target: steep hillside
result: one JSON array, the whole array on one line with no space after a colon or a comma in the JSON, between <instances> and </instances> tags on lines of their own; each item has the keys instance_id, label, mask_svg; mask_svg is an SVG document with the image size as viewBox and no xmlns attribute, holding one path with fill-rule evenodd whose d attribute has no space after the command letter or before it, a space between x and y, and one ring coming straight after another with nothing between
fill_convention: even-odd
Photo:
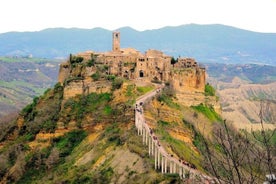
<instances>
[{"instance_id":1,"label":"steep hillside","mask_svg":"<svg viewBox=\"0 0 276 184\"><path fill-rule=\"evenodd\" d=\"M133 106L136 98L153 89L154 85L140 81L124 81L122 85L109 92L80 95L64 99L64 87L57 83L53 89L47 91L43 96L34 99L32 103L24 108L16 122L1 127L0 148L0 183L128 183L202 183L200 178L196 178L187 173L182 181L178 174L162 174L160 170L154 170L154 159L148 155L148 147L143 144L142 137L138 136L134 124L134 117ZM223 131L221 118L212 107L203 104L190 108L179 103L172 93L168 85L161 94L144 105L144 112L147 123L156 135L160 145L173 157L180 160L189 167L203 173L216 176L213 171L218 171L219 179L228 182L224 173L230 171L226 168L222 169L220 164L226 163L228 157L224 157L222 149L228 149L214 140L220 134L215 134L217 130ZM243 169L249 164L247 160L240 161L239 169L245 171L242 175L242 181L259 181L264 175L265 165L256 162L256 169L253 175ZM244 148L249 148L259 149L247 141L243 143L241 135L231 129L230 134L239 137L238 144L232 145L236 147L242 144L247 144ZM209 153L221 156L220 160L210 161ZM249 154L253 160L251 149L236 155Z\"/></svg>"},{"instance_id":2,"label":"steep hillside","mask_svg":"<svg viewBox=\"0 0 276 184\"><path fill-rule=\"evenodd\" d=\"M110 93L104 93L100 94L92 93L86 96L78 96L68 99L62 106L63 94L63 87L57 84L54 89L46 92L44 96L34 100L34 102L23 109L20 116L15 124L10 127L2 127L0 154L0 176L2 182L33 183L41 182L58 183L68 182L73 183L100 183L104 182L133 183L149 183L162 181L169 183L173 181L179 181L178 175L162 175L154 171L152 160L147 157L147 150L140 139L136 134L133 121L134 117L133 110L129 104L133 100L134 94L140 95L152 88L151 86L137 86L132 83L126 83L121 89Z\"/></svg>"},{"instance_id":3,"label":"steep hillside","mask_svg":"<svg viewBox=\"0 0 276 184\"><path fill-rule=\"evenodd\" d=\"M141 51L145 51L151 48L155 48L175 57L181 56L194 57L201 62L240 63L259 63L275 65L276 37L275 33L258 33L239 29L232 27L221 25L202 25L191 24L174 27L166 27L154 30L138 31L128 27L118 29L122 34L122 47L130 47L135 48ZM91 29L69 29L58 28L54 29L48 29L37 32L13 32L0 34L0 55L8 55L13 56L15 55L24 56L32 54L36 57L43 57L51 58L66 57L68 53L77 53L84 50L89 50L100 51L111 50L110 46L111 40L109 37L111 31L99 28Z\"/></svg>"}]
</instances>

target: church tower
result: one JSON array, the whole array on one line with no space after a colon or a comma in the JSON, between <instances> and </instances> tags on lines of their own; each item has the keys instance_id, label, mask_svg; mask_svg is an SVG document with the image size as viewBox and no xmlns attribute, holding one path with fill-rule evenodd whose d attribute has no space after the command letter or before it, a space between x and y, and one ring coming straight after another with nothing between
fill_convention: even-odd
<instances>
[{"instance_id":1,"label":"church tower","mask_svg":"<svg viewBox=\"0 0 276 184\"><path fill-rule=\"evenodd\" d=\"M115 52L120 52L120 32L115 31L114 33L113 31L113 40L112 51Z\"/></svg>"}]
</instances>

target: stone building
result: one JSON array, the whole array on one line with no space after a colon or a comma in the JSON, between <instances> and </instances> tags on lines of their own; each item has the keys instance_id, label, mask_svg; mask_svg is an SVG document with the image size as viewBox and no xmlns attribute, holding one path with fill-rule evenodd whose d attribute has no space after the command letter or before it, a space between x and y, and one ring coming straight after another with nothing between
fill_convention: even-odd
<instances>
[{"instance_id":1,"label":"stone building","mask_svg":"<svg viewBox=\"0 0 276 184\"><path fill-rule=\"evenodd\" d=\"M160 51L151 49L147 50L144 54L132 48L120 48L120 32L113 32L112 50L107 52L96 52L88 51L77 55L76 57L82 57L84 63L93 60L93 66L83 67L85 65L71 67L70 61L62 64L60 67L59 82L64 83L67 78L82 77L83 79L83 86L87 85L89 88L94 88L91 83L91 75L97 71L97 67L101 67L105 69L101 71L106 75L111 75L123 77L132 80L137 79L141 79L156 82L164 82L169 83L177 93L204 92L205 84L205 68L200 67L194 59L190 58L177 58L176 60L172 57L167 55Z\"/></svg>"}]
</instances>

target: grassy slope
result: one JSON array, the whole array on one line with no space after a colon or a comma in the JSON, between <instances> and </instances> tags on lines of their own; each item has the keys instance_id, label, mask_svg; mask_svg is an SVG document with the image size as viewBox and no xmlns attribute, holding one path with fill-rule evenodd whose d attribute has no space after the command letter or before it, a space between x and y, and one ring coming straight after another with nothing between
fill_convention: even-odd
<instances>
[{"instance_id":1,"label":"grassy slope","mask_svg":"<svg viewBox=\"0 0 276 184\"><path fill-rule=\"evenodd\" d=\"M142 144L142 138L137 136L133 121L133 112L131 108L135 99L153 87L148 86L138 87L126 81L119 90L114 91L112 95L107 93L101 94L91 94L85 97L78 96L68 100L61 112L57 107L61 105L62 95L62 87L57 84L53 90L47 91L43 97L34 100L33 104L26 107L21 113L26 121L21 131L16 131L16 126L7 129L14 130L20 135L17 139L0 147L0 175L5 181L21 183L96 183L109 182L126 183L180 183L178 175L162 175L154 170L154 159L148 157L148 148ZM212 141L211 133L213 129L214 121L221 121L211 108L198 106L194 109L184 107L167 94L163 94L146 105L145 114L147 122L156 134L162 145L173 156L188 162L203 172L207 172L202 141L202 136ZM59 125L55 123L59 120L64 122L66 129L55 130ZM0 140L9 140L12 131L6 132L6 136L2 136ZM123 112L119 107L125 108Z\"/></svg>"},{"instance_id":2,"label":"grassy slope","mask_svg":"<svg viewBox=\"0 0 276 184\"><path fill-rule=\"evenodd\" d=\"M145 112L147 121L150 125L153 130L157 135L162 145L166 148L167 152L182 160L184 160L194 165L198 169L204 172L204 166L202 162L204 158L200 152L199 136L202 134L209 134L212 129L212 123L213 119L209 119L204 116L204 111L200 112L194 110L177 103L170 97L166 95L162 95L157 98L151 103L147 104ZM213 118L215 115L215 113L210 111L209 113Z\"/></svg>"},{"instance_id":3,"label":"grassy slope","mask_svg":"<svg viewBox=\"0 0 276 184\"><path fill-rule=\"evenodd\" d=\"M83 103L82 97L76 97L68 100L69 106L64 105L64 109L60 112L56 106L59 106L62 98L60 95L62 88L57 84L54 90L49 90L40 98L36 99L21 112L25 120L24 126L21 130L17 130L16 126L9 128L14 130L20 135L13 141L7 142L5 146L0 149L0 174L6 182L29 183L58 183L62 182L77 183L100 183L104 182L147 183L158 183L162 181L168 183L179 180L177 175L163 175L159 174L154 171L154 161L148 158L148 153L146 147L142 145L142 139L136 135L136 131L133 123L131 119L133 116L130 106L122 114L116 110L116 105L124 103L128 106L135 98L153 88L149 86L136 87L131 83L114 92L122 95L111 96L108 94L92 94L87 96L89 103ZM68 128L51 133L57 128L55 117L67 122ZM86 119L93 119L96 114L98 122L93 121L87 126ZM7 136L3 136L1 140L8 140L10 133L7 131ZM77 122L81 120L77 125L72 127L71 121ZM77 128L85 124L87 128ZM78 119L80 114L82 114L82 118ZM14 171L7 175L8 171Z\"/></svg>"}]
</instances>

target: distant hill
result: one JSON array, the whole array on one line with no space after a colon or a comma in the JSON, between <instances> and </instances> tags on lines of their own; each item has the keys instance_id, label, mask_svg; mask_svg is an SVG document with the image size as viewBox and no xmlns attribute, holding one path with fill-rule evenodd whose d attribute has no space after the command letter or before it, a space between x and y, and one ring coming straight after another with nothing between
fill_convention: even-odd
<instances>
[{"instance_id":1,"label":"distant hill","mask_svg":"<svg viewBox=\"0 0 276 184\"><path fill-rule=\"evenodd\" d=\"M13 112L17 112L27 104L31 102L34 97L42 95L46 89L52 87L56 83L59 67L60 60L53 60L33 58L8 58L0 57L0 124L1 120L5 119L4 116Z\"/></svg>"},{"instance_id":2,"label":"distant hill","mask_svg":"<svg viewBox=\"0 0 276 184\"><path fill-rule=\"evenodd\" d=\"M176 57L183 56L196 58L199 62L226 63L263 63L272 65L276 65L276 33L259 33L240 29L228 26L215 24L213 25L202 25L191 24L174 27L165 27L160 29L141 31L135 30L129 27L125 27L118 29L121 33L121 47L133 47L143 52L151 48L161 50L168 54ZM81 29L73 28L71 29L57 28L43 30L38 32L12 32L0 34L0 55L8 56L13 55L23 56L31 54L36 57L45 58L50 58L67 57L69 53L75 53L86 50L103 51L111 50L111 31L102 28L86 29Z\"/></svg>"},{"instance_id":3,"label":"distant hill","mask_svg":"<svg viewBox=\"0 0 276 184\"><path fill-rule=\"evenodd\" d=\"M245 81L250 84L266 84L276 82L276 66L263 65L251 64L220 64L218 63L214 64L210 63L206 63L205 65L208 75L208 77L216 80L217 81L225 82L229 82L231 83L235 77L237 77Z\"/></svg>"}]
</instances>

